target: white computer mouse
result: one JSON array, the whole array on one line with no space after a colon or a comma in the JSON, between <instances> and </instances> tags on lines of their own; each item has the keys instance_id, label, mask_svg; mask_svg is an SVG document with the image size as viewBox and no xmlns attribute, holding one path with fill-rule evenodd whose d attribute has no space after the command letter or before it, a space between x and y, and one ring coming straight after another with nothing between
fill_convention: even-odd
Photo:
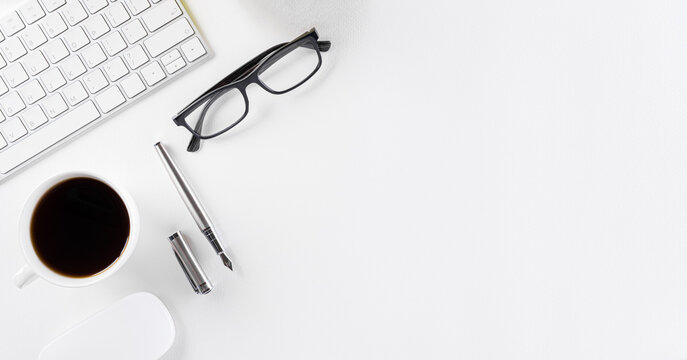
<instances>
[{"instance_id":1,"label":"white computer mouse","mask_svg":"<svg viewBox=\"0 0 687 360\"><path fill-rule=\"evenodd\" d=\"M175 328L173 320L168 310L161 300L152 294L145 292L140 292L127 296L75 326L45 346L39 356L39 360L111 360L120 359L135 360L152 360L161 358L173 345L175 337Z\"/></svg>"}]
</instances>

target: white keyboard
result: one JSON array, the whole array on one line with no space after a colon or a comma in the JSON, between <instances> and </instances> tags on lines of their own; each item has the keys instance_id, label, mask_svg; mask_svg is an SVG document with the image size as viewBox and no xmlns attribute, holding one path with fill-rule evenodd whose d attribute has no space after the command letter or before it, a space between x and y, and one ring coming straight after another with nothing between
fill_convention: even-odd
<instances>
[{"instance_id":1,"label":"white keyboard","mask_svg":"<svg viewBox=\"0 0 687 360\"><path fill-rule=\"evenodd\" d=\"M208 48L182 5L176 0L28 0L13 11L0 17L0 181L72 136L101 121L208 57Z\"/></svg>"}]
</instances>

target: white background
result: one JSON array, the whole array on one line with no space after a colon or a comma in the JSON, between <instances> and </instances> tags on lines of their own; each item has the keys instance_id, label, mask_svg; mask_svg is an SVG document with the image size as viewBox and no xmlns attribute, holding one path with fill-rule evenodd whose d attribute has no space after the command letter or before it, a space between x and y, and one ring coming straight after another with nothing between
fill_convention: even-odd
<instances>
[{"instance_id":1,"label":"white background","mask_svg":"<svg viewBox=\"0 0 687 360\"><path fill-rule=\"evenodd\" d=\"M168 304L179 332L170 359L687 359L687 109L687 4L683 1L590 0L560 1L381 1L189 0L187 5L216 54L213 59L0 185L0 359L32 359L54 336L130 292L150 291ZM130 190L141 210L142 234L137 250L123 270L102 283L83 289L61 289L39 280L20 292L10 280L23 261L17 240L17 221L25 197L49 175L70 170L88 170L107 176ZM188 134L169 120L178 109L223 76L270 45L291 39L314 26L333 44L320 73L296 92L276 97L252 88L250 117L229 134L207 143L197 155L184 152ZM197 189L234 255L237 272L227 272L198 233L151 147L158 139L166 143ZM208 296L193 295L172 254L165 237L180 228L186 232L217 286Z\"/></svg>"}]
</instances>

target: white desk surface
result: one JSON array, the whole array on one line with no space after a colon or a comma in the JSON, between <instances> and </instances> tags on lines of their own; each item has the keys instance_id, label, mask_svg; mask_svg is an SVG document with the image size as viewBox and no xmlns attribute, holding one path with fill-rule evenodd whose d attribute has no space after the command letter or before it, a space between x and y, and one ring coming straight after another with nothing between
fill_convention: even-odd
<instances>
[{"instance_id":1,"label":"white desk surface","mask_svg":"<svg viewBox=\"0 0 687 360\"><path fill-rule=\"evenodd\" d=\"M143 290L156 294L169 306L178 327L178 339L168 359L687 359L687 51L687 1L383 1L188 0L188 6L217 55L212 60L0 185L0 334L0 359L33 359L44 344L70 326L127 294ZM10 277L22 263L16 223L26 195L50 174L78 168L101 173L124 185L139 203L143 232L135 254L119 274L95 286L81 289L58 288L40 280L21 291L14 288ZM236 130L209 143L197 155L183 152L189 134L171 124L170 115L214 82L271 44L290 39L313 26L334 43L321 72L302 89L277 97L252 88L250 117ZM194 183L234 255L237 271L229 274L199 235L152 149L157 140L165 142ZM193 295L164 238L179 228L186 230L217 286L210 296Z\"/></svg>"}]
</instances>

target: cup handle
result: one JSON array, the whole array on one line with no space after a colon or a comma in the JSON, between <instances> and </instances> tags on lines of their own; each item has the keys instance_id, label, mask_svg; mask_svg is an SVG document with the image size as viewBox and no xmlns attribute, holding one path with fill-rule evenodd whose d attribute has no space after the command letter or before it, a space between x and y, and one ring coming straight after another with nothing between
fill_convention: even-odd
<instances>
[{"instance_id":1,"label":"cup handle","mask_svg":"<svg viewBox=\"0 0 687 360\"><path fill-rule=\"evenodd\" d=\"M37 274L26 264L21 267L13 277L14 285L21 289L30 283L37 278Z\"/></svg>"}]
</instances>

